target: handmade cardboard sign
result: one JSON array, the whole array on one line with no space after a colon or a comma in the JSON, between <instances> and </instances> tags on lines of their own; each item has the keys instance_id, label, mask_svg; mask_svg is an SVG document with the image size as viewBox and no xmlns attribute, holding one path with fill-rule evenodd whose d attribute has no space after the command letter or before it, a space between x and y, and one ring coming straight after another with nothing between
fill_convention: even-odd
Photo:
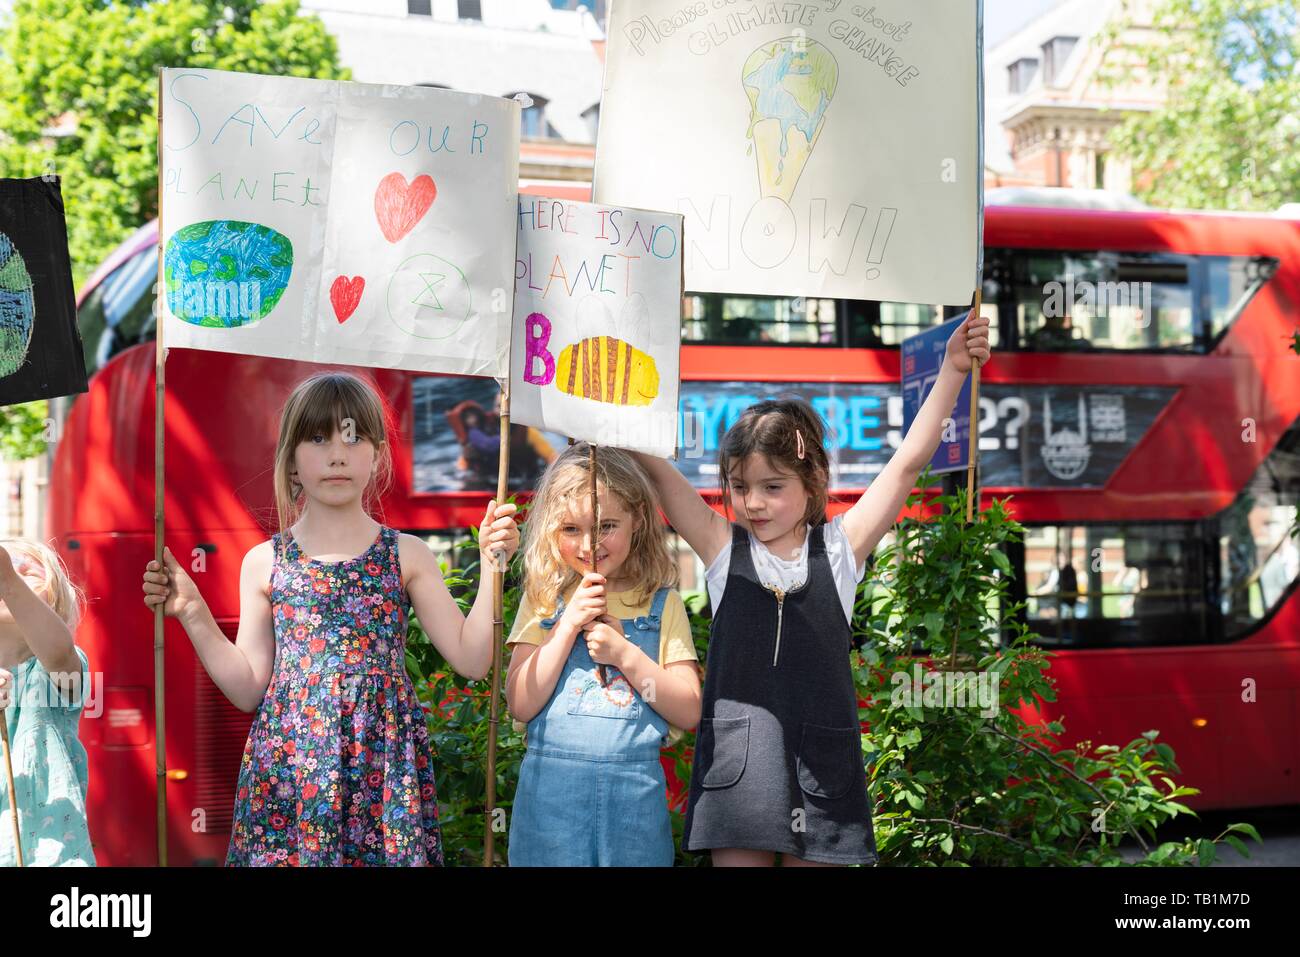
<instances>
[{"instance_id":1,"label":"handmade cardboard sign","mask_svg":"<svg viewBox=\"0 0 1300 957\"><path fill-rule=\"evenodd\" d=\"M87 388L83 346L76 324L76 310L63 204L58 176L27 179L0 179L0 406L85 392Z\"/></svg>"},{"instance_id":2,"label":"handmade cardboard sign","mask_svg":"<svg viewBox=\"0 0 1300 957\"><path fill-rule=\"evenodd\" d=\"M373 85L185 69L163 70L162 108L164 265L167 345L345 364L503 377L507 371L520 115L515 101L431 88Z\"/></svg>"},{"instance_id":3,"label":"handmade cardboard sign","mask_svg":"<svg viewBox=\"0 0 1300 957\"><path fill-rule=\"evenodd\" d=\"M682 212L685 217L685 286L690 291L848 298L955 304L969 302L977 283L982 221L981 5L975 0L885 0L859 4L833 0L782 3L645 0L612 8L593 200Z\"/></svg>"},{"instance_id":4,"label":"handmade cardboard sign","mask_svg":"<svg viewBox=\"0 0 1300 957\"><path fill-rule=\"evenodd\" d=\"M682 219L681 215L523 195L519 196L511 380L512 420L601 445L632 449L670 458L676 451L680 340Z\"/></svg>"}]
</instances>

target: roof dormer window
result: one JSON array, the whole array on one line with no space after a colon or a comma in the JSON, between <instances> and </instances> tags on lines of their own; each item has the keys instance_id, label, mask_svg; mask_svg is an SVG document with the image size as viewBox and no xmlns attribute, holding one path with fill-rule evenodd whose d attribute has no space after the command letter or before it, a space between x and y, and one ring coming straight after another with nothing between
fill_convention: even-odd
<instances>
[{"instance_id":1,"label":"roof dormer window","mask_svg":"<svg viewBox=\"0 0 1300 957\"><path fill-rule=\"evenodd\" d=\"M1042 45L1043 75L1043 82L1045 86L1053 86L1058 85L1058 77L1079 38L1072 36L1057 36Z\"/></svg>"},{"instance_id":2,"label":"roof dormer window","mask_svg":"<svg viewBox=\"0 0 1300 957\"><path fill-rule=\"evenodd\" d=\"M1039 59L1030 57L1025 57L1017 60L1008 66L1008 91L1013 94L1023 93L1028 89L1038 69Z\"/></svg>"}]
</instances>

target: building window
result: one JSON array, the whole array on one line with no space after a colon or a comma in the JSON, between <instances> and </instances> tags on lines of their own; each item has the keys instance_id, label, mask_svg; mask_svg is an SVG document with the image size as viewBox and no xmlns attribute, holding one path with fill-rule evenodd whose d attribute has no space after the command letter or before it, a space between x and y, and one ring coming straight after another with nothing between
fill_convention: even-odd
<instances>
[{"instance_id":1,"label":"building window","mask_svg":"<svg viewBox=\"0 0 1300 957\"><path fill-rule=\"evenodd\" d=\"M547 120L545 114L548 100L544 97L529 93L533 104L521 111L521 137L526 138L538 139L547 138L559 138L559 134Z\"/></svg>"},{"instance_id":2,"label":"building window","mask_svg":"<svg viewBox=\"0 0 1300 957\"><path fill-rule=\"evenodd\" d=\"M573 10L579 7L586 7L600 24L604 25L607 14L607 0L550 0L550 6L557 10Z\"/></svg>"},{"instance_id":3,"label":"building window","mask_svg":"<svg viewBox=\"0 0 1300 957\"><path fill-rule=\"evenodd\" d=\"M1105 154L1099 151L1094 154L1094 189L1105 189Z\"/></svg>"},{"instance_id":4,"label":"building window","mask_svg":"<svg viewBox=\"0 0 1300 957\"><path fill-rule=\"evenodd\" d=\"M458 0L458 18L463 19L482 21L481 0Z\"/></svg>"},{"instance_id":5,"label":"building window","mask_svg":"<svg viewBox=\"0 0 1300 957\"><path fill-rule=\"evenodd\" d=\"M408 0L407 5L409 15L417 16L432 16L431 4L432 0Z\"/></svg>"},{"instance_id":6,"label":"building window","mask_svg":"<svg viewBox=\"0 0 1300 957\"><path fill-rule=\"evenodd\" d=\"M1043 60L1043 82L1045 86L1052 86L1057 84L1058 75L1063 68L1074 46L1077 42L1078 37L1059 36L1053 38L1042 46Z\"/></svg>"},{"instance_id":7,"label":"building window","mask_svg":"<svg viewBox=\"0 0 1300 957\"><path fill-rule=\"evenodd\" d=\"M596 141L598 129L600 108L600 103L592 105L580 115L586 124L592 143Z\"/></svg>"},{"instance_id":8,"label":"building window","mask_svg":"<svg viewBox=\"0 0 1300 957\"><path fill-rule=\"evenodd\" d=\"M1039 60L1035 58L1022 58L1017 60L1008 67L1008 89L1010 93L1015 94L1021 93L1028 89L1037 71Z\"/></svg>"}]
</instances>

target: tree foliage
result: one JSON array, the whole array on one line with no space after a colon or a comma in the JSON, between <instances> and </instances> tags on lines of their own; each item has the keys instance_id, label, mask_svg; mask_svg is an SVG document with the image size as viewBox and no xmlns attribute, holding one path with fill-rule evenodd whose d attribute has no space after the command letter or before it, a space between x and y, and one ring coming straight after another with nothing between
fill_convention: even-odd
<instances>
[{"instance_id":1,"label":"tree foliage","mask_svg":"<svg viewBox=\"0 0 1300 957\"><path fill-rule=\"evenodd\" d=\"M1113 86L1141 73L1168 93L1167 103L1151 112L1133 112L1109 137L1113 149L1133 161L1135 193L1145 200L1161 207L1266 210L1300 200L1300 152L1294 146L1300 138L1300 0L1125 0L1123 14L1107 27L1101 42L1123 45L1123 55L1110 57L1102 79Z\"/></svg>"},{"instance_id":2,"label":"tree foliage","mask_svg":"<svg viewBox=\"0 0 1300 957\"><path fill-rule=\"evenodd\" d=\"M317 17L300 15L297 0L176 0L137 2L94 0L18 0L0 37L0 172L15 177L57 173L62 179L75 281L80 284L103 258L133 230L157 215L157 133L156 108L159 68L184 67L346 80L351 73L338 65L337 43Z\"/></svg>"},{"instance_id":3,"label":"tree foliage","mask_svg":"<svg viewBox=\"0 0 1300 957\"><path fill-rule=\"evenodd\" d=\"M36 457L45 451L50 434L51 424L48 418L48 405L46 399L32 402L7 406L0 410L0 459L17 462Z\"/></svg>"}]
</instances>

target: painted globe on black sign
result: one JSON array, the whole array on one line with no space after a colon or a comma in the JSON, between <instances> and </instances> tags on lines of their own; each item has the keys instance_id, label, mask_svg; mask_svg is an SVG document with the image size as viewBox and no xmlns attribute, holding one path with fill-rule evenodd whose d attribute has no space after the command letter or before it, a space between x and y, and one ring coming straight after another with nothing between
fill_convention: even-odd
<instances>
[{"instance_id":1,"label":"painted globe on black sign","mask_svg":"<svg viewBox=\"0 0 1300 957\"><path fill-rule=\"evenodd\" d=\"M35 311L32 281L22 257L11 241L4 233L0 233L0 377L11 375L24 363L31 340Z\"/></svg>"}]
</instances>

